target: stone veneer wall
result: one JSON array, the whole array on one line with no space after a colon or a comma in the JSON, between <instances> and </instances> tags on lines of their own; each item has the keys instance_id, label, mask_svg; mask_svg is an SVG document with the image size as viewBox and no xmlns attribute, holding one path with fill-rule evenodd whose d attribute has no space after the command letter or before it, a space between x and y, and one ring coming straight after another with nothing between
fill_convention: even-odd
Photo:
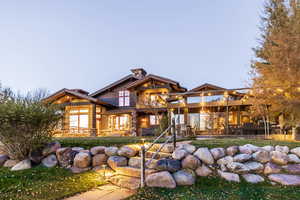
<instances>
[{"instance_id":1,"label":"stone veneer wall","mask_svg":"<svg viewBox=\"0 0 300 200\"><path fill-rule=\"evenodd\" d=\"M248 144L241 146L232 146L225 148L215 148L209 149L205 147L196 148L195 146L188 144L179 144L175 150L171 144L167 144L151 163L147 163L146 176L146 185L150 187L157 187L174 188L181 185L190 185L194 184L197 177L210 176L219 176L229 181L240 182L241 178L251 183L257 183L267 181L273 184L292 185L296 185L300 186L300 147L290 149L286 146L269 146L259 147L254 145ZM112 183L132 189L137 189L140 184L140 166L141 160L139 156L140 145L128 145L121 147L111 147L97 146L87 150L80 147L63 147L57 142L53 142L45 147L42 151L32 153L27 160L20 161L12 160L6 155L0 154L0 166L9 167L13 170L24 170L32 167L32 164L40 164L46 167L53 167L57 165L70 170L74 173L81 173L90 170L103 171L105 166L106 175ZM160 149L160 144L152 146L152 150L146 153L147 161L149 161L155 150Z\"/></svg>"}]
</instances>

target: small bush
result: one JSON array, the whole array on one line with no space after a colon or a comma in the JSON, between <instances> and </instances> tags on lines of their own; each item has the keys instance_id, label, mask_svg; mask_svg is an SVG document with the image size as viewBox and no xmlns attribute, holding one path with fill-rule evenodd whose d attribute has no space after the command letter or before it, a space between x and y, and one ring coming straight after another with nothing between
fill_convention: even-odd
<instances>
[{"instance_id":1,"label":"small bush","mask_svg":"<svg viewBox=\"0 0 300 200\"><path fill-rule=\"evenodd\" d=\"M29 94L26 96L16 95L11 92L4 92L10 90L4 89L6 90L1 89L0 92L0 113L0 140L3 145L5 152L13 159L21 160L27 157L33 151L41 147L51 140L53 128L57 125L62 116L62 112L59 112L59 107L52 105L44 105L41 100L45 93L41 91Z\"/></svg>"}]
</instances>

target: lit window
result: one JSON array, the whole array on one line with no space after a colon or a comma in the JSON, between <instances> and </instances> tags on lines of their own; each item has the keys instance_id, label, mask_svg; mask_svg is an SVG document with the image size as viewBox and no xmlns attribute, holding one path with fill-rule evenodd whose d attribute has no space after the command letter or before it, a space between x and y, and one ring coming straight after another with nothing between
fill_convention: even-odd
<instances>
[{"instance_id":1,"label":"lit window","mask_svg":"<svg viewBox=\"0 0 300 200\"><path fill-rule=\"evenodd\" d=\"M160 116L154 115L150 115L150 125L159 125L160 120Z\"/></svg>"},{"instance_id":2,"label":"lit window","mask_svg":"<svg viewBox=\"0 0 300 200\"><path fill-rule=\"evenodd\" d=\"M129 106L130 104L130 92L126 90L124 91L119 91L119 106Z\"/></svg>"},{"instance_id":3,"label":"lit window","mask_svg":"<svg viewBox=\"0 0 300 200\"><path fill-rule=\"evenodd\" d=\"M85 108L72 108L69 112L70 116L69 117L69 127L72 129L76 129L73 131L77 132L80 132L80 129L85 129L89 128L89 114L88 116L89 109Z\"/></svg>"}]
</instances>

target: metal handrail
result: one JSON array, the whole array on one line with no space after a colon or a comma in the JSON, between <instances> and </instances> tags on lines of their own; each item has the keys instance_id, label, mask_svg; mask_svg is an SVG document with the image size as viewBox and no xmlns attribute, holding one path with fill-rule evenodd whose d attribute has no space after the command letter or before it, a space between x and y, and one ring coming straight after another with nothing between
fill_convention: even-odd
<instances>
[{"instance_id":1,"label":"metal handrail","mask_svg":"<svg viewBox=\"0 0 300 200\"><path fill-rule=\"evenodd\" d=\"M146 148L145 151L146 152L152 148L160 138L161 138L170 130L172 126L170 125L166 130L161 133L161 135L156 138L149 147Z\"/></svg>"}]
</instances>

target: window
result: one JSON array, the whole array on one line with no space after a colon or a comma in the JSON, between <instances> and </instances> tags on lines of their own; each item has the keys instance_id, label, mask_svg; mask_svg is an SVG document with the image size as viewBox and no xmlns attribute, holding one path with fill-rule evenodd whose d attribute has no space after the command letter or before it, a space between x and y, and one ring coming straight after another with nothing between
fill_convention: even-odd
<instances>
[{"instance_id":1,"label":"window","mask_svg":"<svg viewBox=\"0 0 300 200\"><path fill-rule=\"evenodd\" d=\"M77 129L74 131L79 132L80 132L80 129L88 129L89 127L89 117L88 112L90 111L86 108L74 108L69 111L69 127L72 129Z\"/></svg>"},{"instance_id":2,"label":"window","mask_svg":"<svg viewBox=\"0 0 300 200\"><path fill-rule=\"evenodd\" d=\"M124 91L119 91L119 106L129 106L130 104L130 92L126 90Z\"/></svg>"},{"instance_id":3,"label":"window","mask_svg":"<svg viewBox=\"0 0 300 200\"><path fill-rule=\"evenodd\" d=\"M150 115L150 125L159 125L160 121L160 118L162 117L155 115Z\"/></svg>"}]
</instances>

